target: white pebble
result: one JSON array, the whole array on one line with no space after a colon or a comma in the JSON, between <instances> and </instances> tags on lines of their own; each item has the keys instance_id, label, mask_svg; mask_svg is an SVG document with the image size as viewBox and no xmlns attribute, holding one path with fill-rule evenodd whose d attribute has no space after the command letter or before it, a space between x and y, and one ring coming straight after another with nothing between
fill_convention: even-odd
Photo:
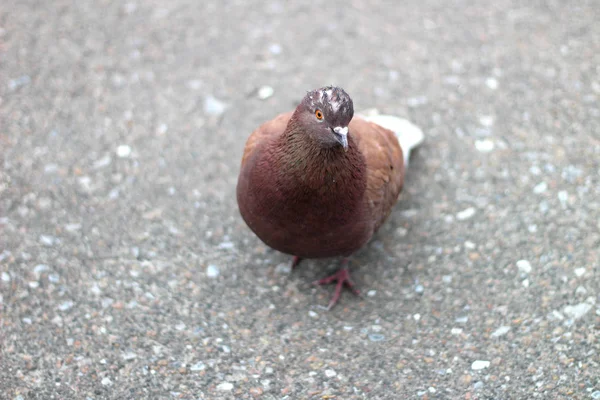
<instances>
[{"instance_id":1,"label":"white pebble","mask_svg":"<svg viewBox=\"0 0 600 400\"><path fill-rule=\"evenodd\" d=\"M451 330L451 334L454 335L458 335L462 334L463 330L462 328L452 328Z\"/></svg>"},{"instance_id":2,"label":"white pebble","mask_svg":"<svg viewBox=\"0 0 600 400\"><path fill-rule=\"evenodd\" d=\"M2 281L5 282L10 282L11 278L9 274L6 272L2 272L1 277Z\"/></svg>"},{"instance_id":3,"label":"white pebble","mask_svg":"<svg viewBox=\"0 0 600 400\"><path fill-rule=\"evenodd\" d=\"M582 267L574 269L574 272L577 277L581 277L582 276L586 273L586 269Z\"/></svg>"},{"instance_id":4,"label":"white pebble","mask_svg":"<svg viewBox=\"0 0 600 400\"><path fill-rule=\"evenodd\" d=\"M125 361L130 361L136 358L137 358L137 354L136 354L133 352L126 352L128 353L124 353L122 356Z\"/></svg>"},{"instance_id":5,"label":"white pebble","mask_svg":"<svg viewBox=\"0 0 600 400\"><path fill-rule=\"evenodd\" d=\"M230 391L232 390L234 386L232 383L228 382L224 382L215 387L220 391Z\"/></svg>"},{"instance_id":6,"label":"white pebble","mask_svg":"<svg viewBox=\"0 0 600 400\"><path fill-rule=\"evenodd\" d=\"M56 238L52 236L46 235L40 235L39 239L41 244L45 245L46 246L53 246L56 240Z\"/></svg>"},{"instance_id":7,"label":"white pebble","mask_svg":"<svg viewBox=\"0 0 600 400\"><path fill-rule=\"evenodd\" d=\"M168 128L168 125L164 123L162 123L157 127L156 132L159 135L163 135L167 132Z\"/></svg>"},{"instance_id":8,"label":"white pebble","mask_svg":"<svg viewBox=\"0 0 600 400\"><path fill-rule=\"evenodd\" d=\"M35 281L30 281L28 284L29 287L33 289L38 288L39 286L39 282Z\"/></svg>"},{"instance_id":9,"label":"white pebble","mask_svg":"<svg viewBox=\"0 0 600 400\"><path fill-rule=\"evenodd\" d=\"M523 274L528 274L532 271L532 267L529 261L527 260L521 259L523 260L518 260L516 263L516 265L520 272L525 273Z\"/></svg>"},{"instance_id":10,"label":"white pebble","mask_svg":"<svg viewBox=\"0 0 600 400\"><path fill-rule=\"evenodd\" d=\"M331 369L326 369L325 372L326 377L331 378L336 376L337 375L336 371L335 371Z\"/></svg>"},{"instance_id":11,"label":"white pebble","mask_svg":"<svg viewBox=\"0 0 600 400\"><path fill-rule=\"evenodd\" d=\"M490 77L488 78L487 78L485 82L486 84L490 89L494 90L498 88L498 82L496 78Z\"/></svg>"},{"instance_id":12,"label":"white pebble","mask_svg":"<svg viewBox=\"0 0 600 400\"><path fill-rule=\"evenodd\" d=\"M461 221L469 219L474 216L476 212L475 208L471 207L457 213L456 215L456 219Z\"/></svg>"},{"instance_id":13,"label":"white pebble","mask_svg":"<svg viewBox=\"0 0 600 400\"><path fill-rule=\"evenodd\" d=\"M494 124L495 120L496 119L492 116L486 115L482 116L479 119L480 124L486 127L490 127Z\"/></svg>"},{"instance_id":14,"label":"white pebble","mask_svg":"<svg viewBox=\"0 0 600 400\"><path fill-rule=\"evenodd\" d=\"M558 198L560 202L562 207L564 208L567 206L568 198L568 192L563 190L558 192Z\"/></svg>"},{"instance_id":15,"label":"white pebble","mask_svg":"<svg viewBox=\"0 0 600 400\"><path fill-rule=\"evenodd\" d=\"M272 54L277 55L281 53L282 52L282 48L279 44L275 43L274 43L269 46L269 50L271 53Z\"/></svg>"},{"instance_id":16,"label":"white pebble","mask_svg":"<svg viewBox=\"0 0 600 400\"><path fill-rule=\"evenodd\" d=\"M43 264L39 264L34 267L34 273L38 275L49 270L49 268L47 265Z\"/></svg>"},{"instance_id":17,"label":"white pebble","mask_svg":"<svg viewBox=\"0 0 600 400\"><path fill-rule=\"evenodd\" d=\"M213 264L209 264L206 270L206 273L209 278L215 278L219 276L220 272L218 267Z\"/></svg>"},{"instance_id":18,"label":"white pebble","mask_svg":"<svg viewBox=\"0 0 600 400\"><path fill-rule=\"evenodd\" d=\"M592 304L586 303L580 303L578 304L573 306L569 305L564 308L564 313L569 317L573 319L578 319L582 317L589 312L592 308Z\"/></svg>"},{"instance_id":19,"label":"white pebble","mask_svg":"<svg viewBox=\"0 0 600 400\"><path fill-rule=\"evenodd\" d=\"M523 287L528 288L530 286L530 282L529 279L526 279L522 281L522 285Z\"/></svg>"},{"instance_id":20,"label":"white pebble","mask_svg":"<svg viewBox=\"0 0 600 400\"><path fill-rule=\"evenodd\" d=\"M482 140L476 140L475 142L475 146L477 150L484 153L491 152L494 148L495 146L493 141L488 139L484 139Z\"/></svg>"},{"instance_id":21,"label":"white pebble","mask_svg":"<svg viewBox=\"0 0 600 400\"><path fill-rule=\"evenodd\" d=\"M123 158L129 157L132 151L131 147L127 145L119 145L116 150L116 153L118 157Z\"/></svg>"},{"instance_id":22,"label":"white pebble","mask_svg":"<svg viewBox=\"0 0 600 400\"><path fill-rule=\"evenodd\" d=\"M227 104L217 99L213 95L208 95L205 99L204 106L204 110L206 114L214 116L218 116L224 113L227 108Z\"/></svg>"},{"instance_id":23,"label":"white pebble","mask_svg":"<svg viewBox=\"0 0 600 400\"><path fill-rule=\"evenodd\" d=\"M194 364L190 367L190 371L195 372L204 370L206 367L206 365L202 362L200 361Z\"/></svg>"},{"instance_id":24,"label":"white pebble","mask_svg":"<svg viewBox=\"0 0 600 400\"><path fill-rule=\"evenodd\" d=\"M536 194L541 194L545 192L547 190L548 186L546 182L541 182L534 187L533 192Z\"/></svg>"},{"instance_id":25,"label":"white pebble","mask_svg":"<svg viewBox=\"0 0 600 400\"><path fill-rule=\"evenodd\" d=\"M478 360L477 360L472 363L471 368L473 370L481 370L489 367L490 365L490 361Z\"/></svg>"},{"instance_id":26,"label":"white pebble","mask_svg":"<svg viewBox=\"0 0 600 400\"><path fill-rule=\"evenodd\" d=\"M370 290L367 292L367 296L372 297L374 297L376 295L377 291L375 290Z\"/></svg>"},{"instance_id":27,"label":"white pebble","mask_svg":"<svg viewBox=\"0 0 600 400\"><path fill-rule=\"evenodd\" d=\"M510 331L511 328L508 326L502 326L497 329L490 335L493 337L498 337L502 336L506 334Z\"/></svg>"},{"instance_id":28,"label":"white pebble","mask_svg":"<svg viewBox=\"0 0 600 400\"><path fill-rule=\"evenodd\" d=\"M470 241L465 241L464 245L466 249L470 249L471 250L476 248L476 244Z\"/></svg>"},{"instance_id":29,"label":"white pebble","mask_svg":"<svg viewBox=\"0 0 600 400\"><path fill-rule=\"evenodd\" d=\"M311 310L308 313L308 315L312 318L318 318L318 314L315 312Z\"/></svg>"},{"instance_id":30,"label":"white pebble","mask_svg":"<svg viewBox=\"0 0 600 400\"><path fill-rule=\"evenodd\" d=\"M67 300L59 305L58 308L58 309L62 311L66 311L72 308L74 304L73 301Z\"/></svg>"},{"instance_id":31,"label":"white pebble","mask_svg":"<svg viewBox=\"0 0 600 400\"><path fill-rule=\"evenodd\" d=\"M232 249L236 246L235 245L233 242L225 241L226 242L221 242L218 246L219 249Z\"/></svg>"},{"instance_id":32,"label":"white pebble","mask_svg":"<svg viewBox=\"0 0 600 400\"><path fill-rule=\"evenodd\" d=\"M275 268L275 272L279 274L290 274L292 270L290 263L279 263Z\"/></svg>"},{"instance_id":33,"label":"white pebble","mask_svg":"<svg viewBox=\"0 0 600 400\"><path fill-rule=\"evenodd\" d=\"M259 88L258 93L257 95L260 100L265 100L269 98L274 95L274 89L271 87L266 85Z\"/></svg>"},{"instance_id":34,"label":"white pebble","mask_svg":"<svg viewBox=\"0 0 600 400\"><path fill-rule=\"evenodd\" d=\"M105 386L111 386L113 384L110 378L106 377L101 380L101 384Z\"/></svg>"},{"instance_id":35,"label":"white pebble","mask_svg":"<svg viewBox=\"0 0 600 400\"><path fill-rule=\"evenodd\" d=\"M415 321L419 321L421 319L421 315L417 313L418 314L414 314L413 317Z\"/></svg>"}]
</instances>

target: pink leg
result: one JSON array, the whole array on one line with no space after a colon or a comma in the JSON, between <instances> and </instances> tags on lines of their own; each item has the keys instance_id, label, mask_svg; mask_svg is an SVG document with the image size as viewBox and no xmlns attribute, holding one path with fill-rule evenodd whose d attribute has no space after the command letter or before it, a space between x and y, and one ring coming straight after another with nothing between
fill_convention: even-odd
<instances>
[{"instance_id":1,"label":"pink leg","mask_svg":"<svg viewBox=\"0 0 600 400\"><path fill-rule=\"evenodd\" d=\"M359 290L355 289L353 283L350 278L350 274L349 270L347 266L349 260L344 259L342 263L342 268L334 274L330 276L314 282L315 284L322 285L329 284L333 282L337 282L334 294L327 308L329 310L336 304L339 299L341 295L342 290L345 284L354 294L358 295L360 294Z\"/></svg>"},{"instance_id":2,"label":"pink leg","mask_svg":"<svg viewBox=\"0 0 600 400\"><path fill-rule=\"evenodd\" d=\"M291 267L292 271L296 268L301 261L303 259L298 256L293 256L293 261L292 259Z\"/></svg>"}]
</instances>

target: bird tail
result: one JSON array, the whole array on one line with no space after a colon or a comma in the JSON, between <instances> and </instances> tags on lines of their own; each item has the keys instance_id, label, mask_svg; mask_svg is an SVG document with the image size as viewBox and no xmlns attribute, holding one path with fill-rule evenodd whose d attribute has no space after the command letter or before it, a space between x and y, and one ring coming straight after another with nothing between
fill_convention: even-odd
<instances>
[{"instance_id":1,"label":"bird tail","mask_svg":"<svg viewBox=\"0 0 600 400\"><path fill-rule=\"evenodd\" d=\"M411 122L405 119L389 115L378 114L378 110L368 110L363 117L363 118L381 126L394 132L399 142L403 152L405 166L408 165L411 149L412 150L421 144L424 139L423 131L417 126Z\"/></svg>"}]
</instances>

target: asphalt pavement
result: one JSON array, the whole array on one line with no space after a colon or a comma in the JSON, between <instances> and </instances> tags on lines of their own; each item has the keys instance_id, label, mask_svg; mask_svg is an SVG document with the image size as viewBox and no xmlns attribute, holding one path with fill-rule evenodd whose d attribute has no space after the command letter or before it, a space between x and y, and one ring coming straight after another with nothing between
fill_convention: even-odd
<instances>
[{"instance_id":1,"label":"asphalt pavement","mask_svg":"<svg viewBox=\"0 0 600 400\"><path fill-rule=\"evenodd\" d=\"M0 399L600 399L600 6L597 1L382 1L213 1L3 0L0 12ZM337 269L340 260L309 260L290 273L289 257L266 248L245 226L236 208L235 189L244 140L262 122L296 106L306 91L329 84L341 85L352 97L357 111L373 108L409 119L423 129L427 141L413 154L403 194L389 219L370 244L351 259L353 277L363 297L345 292L334 310L325 310L334 287L315 287L310 283Z\"/></svg>"}]
</instances>

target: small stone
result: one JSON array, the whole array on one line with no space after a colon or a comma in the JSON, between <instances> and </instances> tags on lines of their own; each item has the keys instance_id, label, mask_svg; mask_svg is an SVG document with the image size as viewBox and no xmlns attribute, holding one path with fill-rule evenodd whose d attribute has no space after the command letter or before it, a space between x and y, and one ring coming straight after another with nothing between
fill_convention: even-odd
<instances>
[{"instance_id":1,"label":"small stone","mask_svg":"<svg viewBox=\"0 0 600 400\"><path fill-rule=\"evenodd\" d=\"M39 287L39 282L35 281L30 281L28 284L29 287L33 289L35 289Z\"/></svg>"},{"instance_id":2,"label":"small stone","mask_svg":"<svg viewBox=\"0 0 600 400\"><path fill-rule=\"evenodd\" d=\"M106 167L110 165L112 161L112 159L109 154L106 154L106 155L99 159L94 162L93 167L95 169L101 169Z\"/></svg>"},{"instance_id":3,"label":"small stone","mask_svg":"<svg viewBox=\"0 0 600 400\"><path fill-rule=\"evenodd\" d=\"M228 249L233 249L235 248L235 244L233 242L227 241L223 241L225 242L221 242L218 246L219 249L225 249L230 250Z\"/></svg>"},{"instance_id":4,"label":"small stone","mask_svg":"<svg viewBox=\"0 0 600 400\"><path fill-rule=\"evenodd\" d=\"M213 116L219 116L224 113L227 108L227 104L217 99L213 95L208 95L205 99L204 106L204 110L206 114Z\"/></svg>"},{"instance_id":5,"label":"small stone","mask_svg":"<svg viewBox=\"0 0 600 400\"><path fill-rule=\"evenodd\" d=\"M493 337L500 337L506 334L510 331L511 328L508 326L502 326L497 329L490 335Z\"/></svg>"},{"instance_id":6,"label":"small stone","mask_svg":"<svg viewBox=\"0 0 600 400\"><path fill-rule=\"evenodd\" d=\"M417 284L415 287L415 292L418 294L423 294L424 290L424 289L423 285Z\"/></svg>"},{"instance_id":7,"label":"small stone","mask_svg":"<svg viewBox=\"0 0 600 400\"><path fill-rule=\"evenodd\" d=\"M224 382L218 385L217 385L216 389L220 391L230 391L232 390L234 386L232 383L228 382Z\"/></svg>"},{"instance_id":8,"label":"small stone","mask_svg":"<svg viewBox=\"0 0 600 400\"><path fill-rule=\"evenodd\" d=\"M379 342L385 340L385 336L383 334L375 333L370 333L368 336L369 340L373 342Z\"/></svg>"},{"instance_id":9,"label":"small stone","mask_svg":"<svg viewBox=\"0 0 600 400\"><path fill-rule=\"evenodd\" d=\"M56 241L56 238L52 236L46 235L40 235L39 239L41 244L42 244L49 247L54 245Z\"/></svg>"},{"instance_id":10,"label":"small stone","mask_svg":"<svg viewBox=\"0 0 600 400\"><path fill-rule=\"evenodd\" d=\"M156 134L159 135L164 135L168 130L168 125L164 123L161 123L156 129Z\"/></svg>"},{"instance_id":11,"label":"small stone","mask_svg":"<svg viewBox=\"0 0 600 400\"><path fill-rule=\"evenodd\" d=\"M290 274L292 270L291 265L290 263L279 263L275 268L275 272L279 274L286 275Z\"/></svg>"},{"instance_id":12,"label":"small stone","mask_svg":"<svg viewBox=\"0 0 600 400\"><path fill-rule=\"evenodd\" d=\"M526 279L521 282L521 283L523 287L528 288L530 286L530 282L529 279Z\"/></svg>"},{"instance_id":13,"label":"small stone","mask_svg":"<svg viewBox=\"0 0 600 400\"><path fill-rule=\"evenodd\" d=\"M119 145L116 150L116 153L118 157L122 158L126 158L130 156L132 151L131 147L127 145Z\"/></svg>"},{"instance_id":14,"label":"small stone","mask_svg":"<svg viewBox=\"0 0 600 400\"><path fill-rule=\"evenodd\" d=\"M308 313L308 315L312 318L318 318L318 314L315 312L311 310Z\"/></svg>"},{"instance_id":15,"label":"small stone","mask_svg":"<svg viewBox=\"0 0 600 400\"><path fill-rule=\"evenodd\" d=\"M455 322L460 323L462 323L463 324L468 322L468 316L462 316L457 318L456 317Z\"/></svg>"},{"instance_id":16,"label":"small stone","mask_svg":"<svg viewBox=\"0 0 600 400\"><path fill-rule=\"evenodd\" d=\"M73 301L69 300L67 300L59 305L58 308L61 311L66 311L72 308L74 304Z\"/></svg>"},{"instance_id":17,"label":"small stone","mask_svg":"<svg viewBox=\"0 0 600 400\"><path fill-rule=\"evenodd\" d=\"M600 390L598 390L594 391L591 395L592 399L596 400L600 399Z\"/></svg>"},{"instance_id":18,"label":"small stone","mask_svg":"<svg viewBox=\"0 0 600 400\"><path fill-rule=\"evenodd\" d=\"M498 87L498 82L496 78L490 77L488 78L487 78L485 82L489 89L496 90Z\"/></svg>"},{"instance_id":19,"label":"small stone","mask_svg":"<svg viewBox=\"0 0 600 400\"><path fill-rule=\"evenodd\" d=\"M413 319L416 321L419 321L421 319L421 315L418 313L417 313L413 315Z\"/></svg>"},{"instance_id":20,"label":"small stone","mask_svg":"<svg viewBox=\"0 0 600 400\"><path fill-rule=\"evenodd\" d=\"M190 366L190 371L194 372L201 371L206 369L206 365L202 362L200 361Z\"/></svg>"},{"instance_id":21,"label":"small stone","mask_svg":"<svg viewBox=\"0 0 600 400\"><path fill-rule=\"evenodd\" d=\"M257 95L260 100L265 100L269 98L274 95L274 89L271 87L266 85L259 88Z\"/></svg>"},{"instance_id":22,"label":"small stone","mask_svg":"<svg viewBox=\"0 0 600 400\"><path fill-rule=\"evenodd\" d=\"M105 386L111 386L113 383L110 378L106 377L101 380L101 384Z\"/></svg>"},{"instance_id":23,"label":"small stone","mask_svg":"<svg viewBox=\"0 0 600 400\"><path fill-rule=\"evenodd\" d=\"M374 297L376 295L377 291L375 290L370 290L367 292L367 296L370 297Z\"/></svg>"},{"instance_id":24,"label":"small stone","mask_svg":"<svg viewBox=\"0 0 600 400\"><path fill-rule=\"evenodd\" d=\"M475 208L471 207L457 213L456 216L457 220L459 220L461 221L469 219L474 216L476 212Z\"/></svg>"},{"instance_id":25,"label":"small stone","mask_svg":"<svg viewBox=\"0 0 600 400\"><path fill-rule=\"evenodd\" d=\"M574 269L574 272L577 277L581 277L581 276L585 275L586 271L586 269L582 267Z\"/></svg>"},{"instance_id":26,"label":"small stone","mask_svg":"<svg viewBox=\"0 0 600 400\"><path fill-rule=\"evenodd\" d=\"M493 141L488 139L485 139L481 140L476 140L475 142L475 146L477 150L483 153L487 153L490 152L494 149L495 145Z\"/></svg>"},{"instance_id":27,"label":"small stone","mask_svg":"<svg viewBox=\"0 0 600 400\"><path fill-rule=\"evenodd\" d=\"M592 308L592 304L585 302L573 306L569 305L563 308L563 312L569 317L576 320L582 317L589 312Z\"/></svg>"},{"instance_id":28,"label":"small stone","mask_svg":"<svg viewBox=\"0 0 600 400\"><path fill-rule=\"evenodd\" d=\"M275 43L274 43L269 46L269 50L271 54L276 55L278 55L282 52L282 48L279 44Z\"/></svg>"},{"instance_id":29,"label":"small stone","mask_svg":"<svg viewBox=\"0 0 600 400\"><path fill-rule=\"evenodd\" d=\"M493 116L488 115L484 115L479 118L479 120L480 124L486 127L490 127L494 125L495 119Z\"/></svg>"},{"instance_id":30,"label":"small stone","mask_svg":"<svg viewBox=\"0 0 600 400\"><path fill-rule=\"evenodd\" d=\"M546 182L540 182L540 183L536 185L533 189L533 192L536 194L540 194L544 193L547 190L548 186Z\"/></svg>"},{"instance_id":31,"label":"small stone","mask_svg":"<svg viewBox=\"0 0 600 400\"><path fill-rule=\"evenodd\" d=\"M396 234L400 237L404 237L408 234L408 230L406 228L400 227L396 229Z\"/></svg>"},{"instance_id":32,"label":"small stone","mask_svg":"<svg viewBox=\"0 0 600 400\"><path fill-rule=\"evenodd\" d=\"M330 369L326 369L328 370L325 370L325 373L326 377L331 378L336 376L337 374L334 370Z\"/></svg>"},{"instance_id":33,"label":"small stone","mask_svg":"<svg viewBox=\"0 0 600 400\"><path fill-rule=\"evenodd\" d=\"M490 365L490 361L481 360L477 360L472 363L471 368L473 370L481 370L489 367Z\"/></svg>"},{"instance_id":34,"label":"small stone","mask_svg":"<svg viewBox=\"0 0 600 400\"><path fill-rule=\"evenodd\" d=\"M40 274L49 270L49 268L47 265L43 264L39 264L35 266L33 271L36 275L40 275Z\"/></svg>"},{"instance_id":35,"label":"small stone","mask_svg":"<svg viewBox=\"0 0 600 400\"><path fill-rule=\"evenodd\" d=\"M464 246L467 249L472 250L476 248L476 244L470 241L465 241Z\"/></svg>"},{"instance_id":36,"label":"small stone","mask_svg":"<svg viewBox=\"0 0 600 400\"><path fill-rule=\"evenodd\" d=\"M557 195L562 207L564 208L567 206L568 198L568 192L563 190L564 191L559 191Z\"/></svg>"},{"instance_id":37,"label":"small stone","mask_svg":"<svg viewBox=\"0 0 600 400\"><path fill-rule=\"evenodd\" d=\"M522 260L517 261L516 264L517 267L521 273L528 274L532 271L532 267L529 261L527 260L522 259Z\"/></svg>"},{"instance_id":38,"label":"small stone","mask_svg":"<svg viewBox=\"0 0 600 400\"><path fill-rule=\"evenodd\" d=\"M462 328L452 328L451 330L451 334L454 335L458 335L462 334L463 330Z\"/></svg>"},{"instance_id":39,"label":"small stone","mask_svg":"<svg viewBox=\"0 0 600 400\"><path fill-rule=\"evenodd\" d=\"M218 277L220 273L219 269L216 265L212 264L209 264L206 270L206 273L209 278L214 278Z\"/></svg>"},{"instance_id":40,"label":"small stone","mask_svg":"<svg viewBox=\"0 0 600 400\"><path fill-rule=\"evenodd\" d=\"M473 387L474 387L475 390L479 390L483 388L484 387L484 383L481 381L479 381L475 383Z\"/></svg>"},{"instance_id":41,"label":"small stone","mask_svg":"<svg viewBox=\"0 0 600 400\"><path fill-rule=\"evenodd\" d=\"M122 356L125 361L129 361L133 360L137 358L137 354L132 352L126 352L128 353L124 353Z\"/></svg>"}]
</instances>

